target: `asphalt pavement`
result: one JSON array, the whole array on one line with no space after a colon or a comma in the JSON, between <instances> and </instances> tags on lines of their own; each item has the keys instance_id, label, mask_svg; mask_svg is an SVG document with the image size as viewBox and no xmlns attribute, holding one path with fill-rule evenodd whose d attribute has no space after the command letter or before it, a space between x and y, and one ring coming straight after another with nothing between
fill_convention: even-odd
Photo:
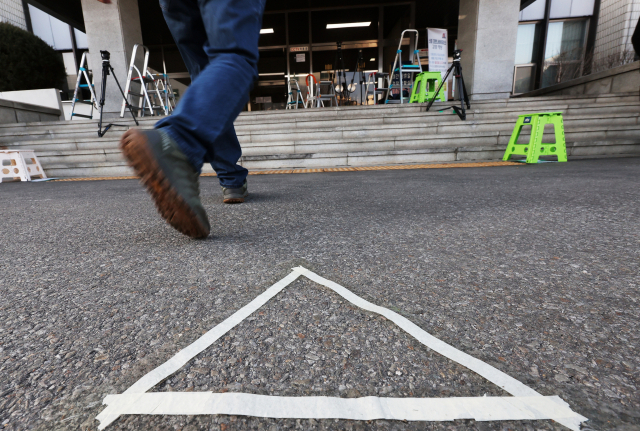
<instances>
[{"instance_id":1,"label":"asphalt pavement","mask_svg":"<svg viewBox=\"0 0 640 431\"><path fill-rule=\"evenodd\" d=\"M394 310L434 336L512 376L543 395L558 395L588 420L586 430L640 430L640 158L621 158L485 168L437 169L250 176L250 198L242 205L224 205L216 178L202 178L201 191L213 230L210 239L196 242L180 235L161 220L144 190L135 180L0 184L0 429L95 430L105 394L118 394L301 265L375 303ZM478 375L427 348L388 321L354 307L329 290L304 278L297 280L264 307L151 391L242 392L267 395L352 397L444 397L507 396L503 390ZM122 416L108 430L158 429L175 430L295 429L376 430L544 430L567 429L552 421L432 422L269 419L237 416L133 416Z\"/></svg>"}]
</instances>

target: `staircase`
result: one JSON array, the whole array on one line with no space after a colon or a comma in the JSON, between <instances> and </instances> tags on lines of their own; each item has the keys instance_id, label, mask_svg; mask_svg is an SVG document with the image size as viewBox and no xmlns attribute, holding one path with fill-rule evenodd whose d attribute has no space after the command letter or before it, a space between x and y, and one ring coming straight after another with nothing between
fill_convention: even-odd
<instances>
[{"instance_id":1,"label":"staircase","mask_svg":"<svg viewBox=\"0 0 640 431\"><path fill-rule=\"evenodd\" d=\"M640 101L637 93L590 96L564 96L474 101L465 123L450 111L438 112L438 108L449 104L435 104L430 112L425 112L425 104L390 105L242 113L236 121L236 130L243 149L241 164L250 169L309 168L348 166L360 166L501 159L517 118L520 114L551 111L563 111L569 158L620 155L627 156L640 155ZM126 127L112 128L104 138L97 138L97 122L93 120L56 122L0 125L0 149L30 149L36 152L47 174L52 177L94 177L132 175L117 147L119 138ZM151 128L156 120L147 118L141 121L141 128ZM120 119L115 123L129 127L133 126L132 120ZM554 136L545 134L545 142L554 142ZM528 140L530 136L522 134L520 140ZM204 171L210 171L210 165L206 165Z\"/></svg>"}]
</instances>

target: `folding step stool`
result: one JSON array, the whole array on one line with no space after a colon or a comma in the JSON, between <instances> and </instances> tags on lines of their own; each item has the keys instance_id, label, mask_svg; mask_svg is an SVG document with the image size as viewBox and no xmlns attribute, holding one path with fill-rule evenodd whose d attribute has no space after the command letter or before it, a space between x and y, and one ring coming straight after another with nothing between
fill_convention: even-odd
<instances>
[{"instance_id":1,"label":"folding step stool","mask_svg":"<svg viewBox=\"0 0 640 431\"><path fill-rule=\"evenodd\" d=\"M135 44L133 50L127 80L124 92L126 97L129 98L129 103L134 110L138 111L138 116L142 118L145 114L145 109L148 109L150 115L155 116L157 110L163 111L165 115L168 115L168 110L164 104L155 77L148 71L149 55L149 50L145 45ZM143 50L144 56L144 61L142 71L135 65L137 51L139 47ZM140 85L140 93L133 92L131 86L132 82ZM139 97L139 101L137 109L132 102L131 96ZM126 106L126 101L123 101L120 117L123 118ZM153 94L153 98L156 103L152 103L150 96L150 90ZM133 76L134 72L138 73L136 77Z\"/></svg>"},{"instance_id":2,"label":"folding step stool","mask_svg":"<svg viewBox=\"0 0 640 431\"><path fill-rule=\"evenodd\" d=\"M559 162L567 162L567 155L562 112L549 112L547 113L541 113L520 115L518 119L503 158L504 161L508 161L512 154L522 155L526 155L526 163L538 163L539 157L544 155L551 156L557 156ZM552 124L554 128L556 143L542 143L545 125ZM531 136L528 144L517 144L522 128L527 125L531 125Z\"/></svg>"},{"instance_id":3,"label":"folding step stool","mask_svg":"<svg viewBox=\"0 0 640 431\"><path fill-rule=\"evenodd\" d=\"M370 86L373 86L374 104L379 104L382 100L386 100L387 93L389 90L389 73L381 73L375 72L369 74L368 77L366 87L366 96L368 102L368 97L370 90ZM382 79L382 85L386 84L388 86L386 88L382 87L377 87ZM383 95L379 100L377 97L378 95Z\"/></svg>"},{"instance_id":4,"label":"folding step stool","mask_svg":"<svg viewBox=\"0 0 640 431\"><path fill-rule=\"evenodd\" d=\"M339 106L336 92L334 84L332 81L321 81L318 87L317 100L317 106L319 107L321 106L325 108L324 101L330 101L332 108L335 100L335 107Z\"/></svg>"},{"instance_id":5,"label":"folding step stool","mask_svg":"<svg viewBox=\"0 0 640 431\"><path fill-rule=\"evenodd\" d=\"M390 78L389 89L386 98L385 103L390 104L396 103L403 104L405 99L403 93L403 89L411 89L414 85L403 85L403 79L404 73L419 74L423 72L419 56L418 48L417 50L419 34L418 30L412 29L407 29L402 32L397 52L392 69L392 77ZM402 47L404 36L406 32L415 33L415 40L414 49L410 51L409 61L408 64L403 64L402 59ZM393 84L393 75L398 72L399 80L398 86L399 86L400 99L396 100L390 99L392 91L396 89ZM414 82L412 78L410 82ZM415 60L415 59L417 59L417 65Z\"/></svg>"},{"instance_id":6,"label":"folding step stool","mask_svg":"<svg viewBox=\"0 0 640 431\"><path fill-rule=\"evenodd\" d=\"M13 151L11 150L2 150L0 153L0 183L5 179L25 181L31 181L33 177L47 178L42 167L37 158L34 151L28 150Z\"/></svg>"},{"instance_id":7,"label":"folding step stool","mask_svg":"<svg viewBox=\"0 0 640 431\"><path fill-rule=\"evenodd\" d=\"M442 80L442 76L441 72L423 72L418 75L414 83L410 103L425 103L430 101L434 98L443 102L447 101L445 100L444 86L436 96L435 92L440 86Z\"/></svg>"},{"instance_id":8,"label":"folding step stool","mask_svg":"<svg viewBox=\"0 0 640 431\"><path fill-rule=\"evenodd\" d=\"M87 64L87 52L84 52L81 58L72 104L70 121L75 117L79 117L83 118L92 119L94 109L98 110L94 84L90 78L91 73L88 69ZM75 109L76 103L91 105L91 115L87 115L75 113ZM82 94L82 88L88 88L91 95L91 100L78 99ZM83 77L85 78L86 84L81 83Z\"/></svg>"}]
</instances>

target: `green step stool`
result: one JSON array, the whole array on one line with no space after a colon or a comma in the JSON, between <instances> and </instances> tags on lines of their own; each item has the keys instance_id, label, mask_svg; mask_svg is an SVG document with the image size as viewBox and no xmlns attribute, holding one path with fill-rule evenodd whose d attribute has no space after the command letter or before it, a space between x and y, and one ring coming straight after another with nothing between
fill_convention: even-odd
<instances>
[{"instance_id":1,"label":"green step stool","mask_svg":"<svg viewBox=\"0 0 640 431\"><path fill-rule=\"evenodd\" d=\"M520 115L518 119L502 161L508 161L513 154L522 155L526 155L526 163L538 163L539 156L557 156L559 162L567 162L567 155L562 112L549 112L547 113L541 113ZM556 142L552 144L546 143L542 143L545 125L552 124L554 127ZM523 127L531 124L531 137L528 144L517 144L517 142Z\"/></svg>"},{"instance_id":2,"label":"green step stool","mask_svg":"<svg viewBox=\"0 0 640 431\"><path fill-rule=\"evenodd\" d=\"M410 103L426 103L431 101L442 81L442 76L440 72L424 72L417 75L417 76L412 89L412 94L410 99ZM435 99L445 102L444 85Z\"/></svg>"}]
</instances>

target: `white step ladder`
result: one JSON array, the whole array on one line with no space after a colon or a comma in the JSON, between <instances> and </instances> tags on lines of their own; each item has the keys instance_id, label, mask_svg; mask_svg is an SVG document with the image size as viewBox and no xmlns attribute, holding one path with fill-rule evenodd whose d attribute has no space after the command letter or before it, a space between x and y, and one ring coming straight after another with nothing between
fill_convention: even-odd
<instances>
[{"instance_id":1,"label":"white step ladder","mask_svg":"<svg viewBox=\"0 0 640 431\"><path fill-rule=\"evenodd\" d=\"M422 73L422 68L419 56L418 45L419 31L414 29L407 29L402 32L393 67L392 66L390 81L385 103L390 104L404 104L405 99L403 93L405 89L411 90L417 74ZM402 48L404 37L406 32L415 33L415 42L412 50L410 42L409 60L408 64L403 64L402 59ZM411 85L403 85L404 73L411 73ZM390 99L392 92L399 88L399 100ZM394 85L394 77L397 71L399 79L398 85ZM406 99L408 104L410 100L410 95Z\"/></svg>"},{"instance_id":2,"label":"white step ladder","mask_svg":"<svg viewBox=\"0 0 640 431\"><path fill-rule=\"evenodd\" d=\"M133 49L130 65L124 92L129 102L133 109L138 111L138 116L141 117L145 116L145 110L148 110L150 116L158 115L155 111L162 111L165 116L169 114L168 107L164 104L156 78L152 75L148 69L149 57L149 50L145 45L136 44ZM136 66L136 56L139 48L143 49L144 59L142 70ZM137 83L140 87L140 93L132 92L132 83ZM132 96L140 98L137 109L132 102ZM120 117L123 118L125 112L126 104L123 100ZM133 76L135 72L138 76ZM152 104L152 97L154 102Z\"/></svg>"},{"instance_id":3,"label":"white step ladder","mask_svg":"<svg viewBox=\"0 0 640 431\"><path fill-rule=\"evenodd\" d=\"M292 109L298 109L301 104L303 108L307 108L306 103L303 98L301 89L297 80L293 79L288 76L287 78L288 84L288 96L286 108L287 110ZM292 87L292 84L295 84L295 88ZM294 91L295 93L295 99L294 96Z\"/></svg>"},{"instance_id":4,"label":"white step ladder","mask_svg":"<svg viewBox=\"0 0 640 431\"><path fill-rule=\"evenodd\" d=\"M33 177L39 177L45 180L47 177L41 165L36 156L34 151L28 150L0 150L0 183L7 179L25 181L32 181Z\"/></svg>"},{"instance_id":5,"label":"white step ladder","mask_svg":"<svg viewBox=\"0 0 640 431\"><path fill-rule=\"evenodd\" d=\"M72 104L70 121L75 117L92 119L94 110L98 110L94 84L92 79L92 74L87 65L87 52L84 52L81 58ZM91 114L89 115L75 113L76 103L86 104L91 106ZM92 99L86 100L78 97L82 97L82 88L88 88ZM82 78L84 77L86 84L82 84Z\"/></svg>"}]
</instances>

